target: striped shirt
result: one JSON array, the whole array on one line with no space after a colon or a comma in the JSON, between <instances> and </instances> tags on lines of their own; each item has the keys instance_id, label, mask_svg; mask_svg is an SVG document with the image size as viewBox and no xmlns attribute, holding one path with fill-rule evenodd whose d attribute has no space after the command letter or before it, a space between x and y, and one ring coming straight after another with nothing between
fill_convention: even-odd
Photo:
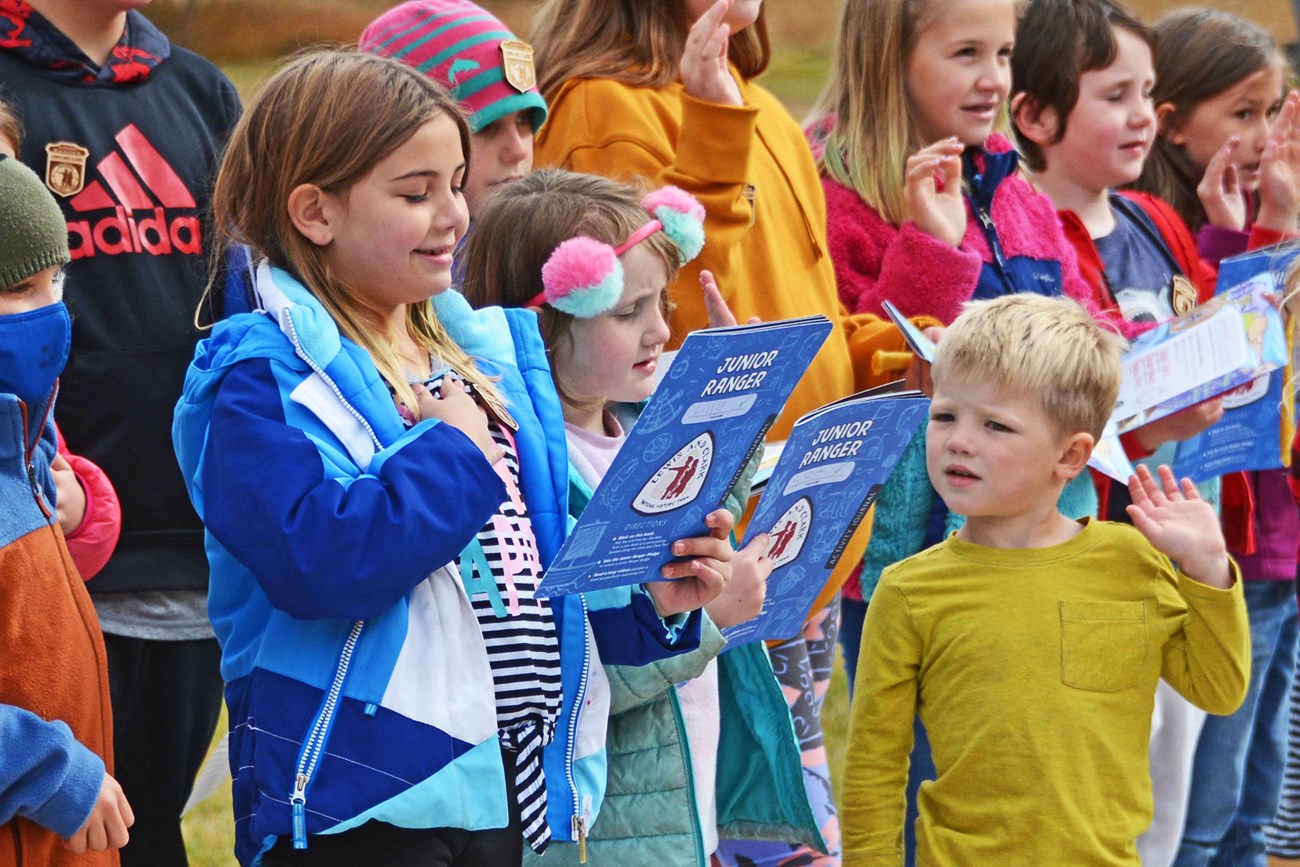
<instances>
[{"instance_id":1,"label":"striped shirt","mask_svg":"<svg viewBox=\"0 0 1300 867\"><path fill-rule=\"evenodd\" d=\"M546 792L540 750L552 740L561 704L561 672L558 639L549 600L534 596L542 575L536 540L519 485L518 453L511 430L488 412L488 431L504 456L493 466L507 489L507 498L458 558L460 573L480 627L492 672L498 728L503 747L515 754L516 786L524 837L535 852L543 852L551 836L546 820ZM425 383L435 395L441 392L442 375ZM468 384L464 386L482 407L484 403Z\"/></svg>"}]
</instances>

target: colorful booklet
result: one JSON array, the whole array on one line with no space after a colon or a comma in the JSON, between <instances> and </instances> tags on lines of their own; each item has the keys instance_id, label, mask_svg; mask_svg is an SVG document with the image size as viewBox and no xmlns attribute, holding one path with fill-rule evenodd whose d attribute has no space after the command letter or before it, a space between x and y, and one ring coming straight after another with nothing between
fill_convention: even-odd
<instances>
[{"instance_id":1,"label":"colorful booklet","mask_svg":"<svg viewBox=\"0 0 1300 867\"><path fill-rule=\"evenodd\" d=\"M751 457L762 446L765 435L833 327L825 316L702 330L690 333L540 584L537 595L551 597L659 580L661 567L672 560L669 549L672 541L705 534L704 516L721 505Z\"/></svg>"},{"instance_id":2,"label":"colorful booklet","mask_svg":"<svg viewBox=\"0 0 1300 867\"><path fill-rule=\"evenodd\" d=\"M1178 476L1188 476L1199 482L1228 473L1245 470L1263 470L1279 468L1283 465L1283 449L1290 445L1283 442L1281 425L1285 378L1281 371L1271 371L1224 394L1225 416L1216 424L1178 445L1172 467ZM1287 243L1224 259L1220 264L1217 288L1219 293L1263 275L1269 275L1277 296L1284 295L1287 272L1300 254L1300 245Z\"/></svg>"},{"instance_id":3,"label":"colorful booklet","mask_svg":"<svg viewBox=\"0 0 1300 867\"><path fill-rule=\"evenodd\" d=\"M799 632L811 607L912 436L928 411L929 400L918 391L898 391L900 384L895 383L840 400L810 412L795 423L748 526L748 539L763 531L769 534L768 555L773 563L763 609L755 619L722 630L732 645L760 639L787 639Z\"/></svg>"},{"instance_id":4,"label":"colorful booklet","mask_svg":"<svg viewBox=\"0 0 1300 867\"><path fill-rule=\"evenodd\" d=\"M1137 338L1122 359L1119 401L1112 419L1117 433L1125 432L1242 386L1287 364L1289 354L1275 287L1271 273L1257 274L1237 284L1188 313L1165 322Z\"/></svg>"}]
</instances>

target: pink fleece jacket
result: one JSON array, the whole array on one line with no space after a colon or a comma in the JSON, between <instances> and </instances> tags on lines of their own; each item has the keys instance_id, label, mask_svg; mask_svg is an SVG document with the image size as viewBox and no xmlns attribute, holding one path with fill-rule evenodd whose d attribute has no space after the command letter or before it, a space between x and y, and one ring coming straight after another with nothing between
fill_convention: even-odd
<instances>
[{"instance_id":1,"label":"pink fleece jacket","mask_svg":"<svg viewBox=\"0 0 1300 867\"><path fill-rule=\"evenodd\" d=\"M968 203L966 233L957 249L929 236L909 220L900 227L887 222L852 189L823 176L828 212L828 241L841 299L850 311L882 314L881 302L888 299L906 316L930 315L950 323L973 294L983 264L993 260L992 252ZM1061 262L1064 293L1082 304L1097 319L1113 324L1127 337L1136 332L1132 326L1097 309L1090 286L1080 276L1074 250L1066 240L1052 203L1019 175L1010 175L1000 184L992 200L991 216L1007 258L1022 256ZM984 148L996 154L1011 150L1011 143L999 134L988 138Z\"/></svg>"}]
</instances>

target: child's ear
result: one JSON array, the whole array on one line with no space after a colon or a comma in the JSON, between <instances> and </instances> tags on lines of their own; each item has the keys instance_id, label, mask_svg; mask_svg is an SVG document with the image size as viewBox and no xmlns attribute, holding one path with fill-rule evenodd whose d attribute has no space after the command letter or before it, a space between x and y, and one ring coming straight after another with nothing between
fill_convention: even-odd
<instances>
[{"instance_id":1,"label":"child's ear","mask_svg":"<svg viewBox=\"0 0 1300 867\"><path fill-rule=\"evenodd\" d=\"M332 209L329 205L328 194L315 184L301 184L292 190L288 199L288 210L290 219L297 231L314 244L322 247L327 245L333 240L333 229L330 218Z\"/></svg>"},{"instance_id":2,"label":"child's ear","mask_svg":"<svg viewBox=\"0 0 1300 867\"><path fill-rule=\"evenodd\" d=\"M1079 432L1069 436L1059 457L1055 470L1058 477L1067 481L1072 479L1085 470L1092 453L1095 443L1094 437L1090 434L1085 432Z\"/></svg>"},{"instance_id":3,"label":"child's ear","mask_svg":"<svg viewBox=\"0 0 1300 867\"><path fill-rule=\"evenodd\" d=\"M1186 139L1179 129L1181 124L1177 123L1177 109L1171 102L1163 102L1154 107L1157 125L1157 134L1165 137L1172 145L1181 146L1185 143Z\"/></svg>"},{"instance_id":4,"label":"child's ear","mask_svg":"<svg viewBox=\"0 0 1300 867\"><path fill-rule=\"evenodd\" d=\"M1058 126L1056 112L1049 107L1040 107L1038 103L1023 92L1014 97L1010 104L1011 118L1017 129L1028 140L1041 147L1055 143Z\"/></svg>"}]
</instances>

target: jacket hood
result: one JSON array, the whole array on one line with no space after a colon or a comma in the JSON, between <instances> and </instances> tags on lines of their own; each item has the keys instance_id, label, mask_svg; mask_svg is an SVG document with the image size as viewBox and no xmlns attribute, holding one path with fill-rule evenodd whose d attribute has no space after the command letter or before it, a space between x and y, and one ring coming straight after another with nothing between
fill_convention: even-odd
<instances>
[{"instance_id":1,"label":"jacket hood","mask_svg":"<svg viewBox=\"0 0 1300 867\"><path fill-rule=\"evenodd\" d=\"M168 38L136 10L128 10L122 35L102 66L95 63L67 36L24 0L0 0L0 48L14 53L28 63L63 81L90 84L124 85L144 80L170 56L171 46Z\"/></svg>"}]
</instances>

